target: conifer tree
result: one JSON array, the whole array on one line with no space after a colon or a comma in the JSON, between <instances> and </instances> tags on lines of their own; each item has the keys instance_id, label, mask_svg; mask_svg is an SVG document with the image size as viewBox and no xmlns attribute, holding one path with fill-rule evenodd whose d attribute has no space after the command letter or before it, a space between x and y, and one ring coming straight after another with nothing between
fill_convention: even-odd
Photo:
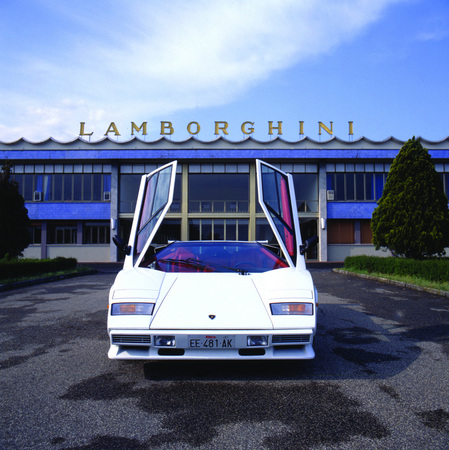
<instances>
[{"instance_id":1,"label":"conifer tree","mask_svg":"<svg viewBox=\"0 0 449 450\"><path fill-rule=\"evenodd\" d=\"M414 137L405 143L393 162L385 184L384 191L372 216L371 226L373 233L373 242L377 250L382 247L391 250L393 254L415 259L423 259L436 255L441 256L445 254L444 248L449 246L449 220L448 199L444 192L441 179L436 171L430 155L426 149L422 147L421 142Z\"/></svg>"},{"instance_id":2,"label":"conifer tree","mask_svg":"<svg viewBox=\"0 0 449 450\"><path fill-rule=\"evenodd\" d=\"M30 220L28 216L28 211L24 205L24 198L20 195L17 182L11 179L11 166L8 162L1 168L0 177L0 259L7 257L14 258L22 255L22 251L30 244L30 238L28 228L30 224Z\"/></svg>"}]
</instances>

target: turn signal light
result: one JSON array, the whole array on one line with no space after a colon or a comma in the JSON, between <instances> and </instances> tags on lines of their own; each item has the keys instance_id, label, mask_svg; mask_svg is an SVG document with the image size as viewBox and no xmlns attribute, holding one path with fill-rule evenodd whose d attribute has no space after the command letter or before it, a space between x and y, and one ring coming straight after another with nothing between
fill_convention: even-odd
<instances>
[{"instance_id":1,"label":"turn signal light","mask_svg":"<svg viewBox=\"0 0 449 450\"><path fill-rule=\"evenodd\" d=\"M154 303L113 303L111 309L111 315L152 315L154 307Z\"/></svg>"},{"instance_id":2,"label":"turn signal light","mask_svg":"<svg viewBox=\"0 0 449 450\"><path fill-rule=\"evenodd\" d=\"M313 315L313 303L273 303L269 306L271 306L271 311L273 315Z\"/></svg>"}]
</instances>

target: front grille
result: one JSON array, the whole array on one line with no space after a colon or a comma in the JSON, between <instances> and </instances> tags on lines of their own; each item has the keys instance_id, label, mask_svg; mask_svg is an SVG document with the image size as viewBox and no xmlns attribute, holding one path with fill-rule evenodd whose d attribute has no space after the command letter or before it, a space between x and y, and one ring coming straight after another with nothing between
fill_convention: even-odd
<instances>
[{"instance_id":1,"label":"front grille","mask_svg":"<svg viewBox=\"0 0 449 450\"><path fill-rule=\"evenodd\" d=\"M301 334L299 335L276 335L272 337L272 343L275 344L279 344L286 343L284 344L297 343L308 343L310 340L310 335Z\"/></svg>"},{"instance_id":2,"label":"front grille","mask_svg":"<svg viewBox=\"0 0 449 450\"><path fill-rule=\"evenodd\" d=\"M145 344L149 345L151 342L151 336L149 335L113 335L112 338L112 343L115 344Z\"/></svg>"},{"instance_id":3,"label":"front grille","mask_svg":"<svg viewBox=\"0 0 449 450\"><path fill-rule=\"evenodd\" d=\"M163 356L183 356L185 352L185 349L181 349L173 348L174 349L168 348L161 348L159 349L158 350L158 355Z\"/></svg>"},{"instance_id":4,"label":"front grille","mask_svg":"<svg viewBox=\"0 0 449 450\"><path fill-rule=\"evenodd\" d=\"M240 356L261 356L265 355L265 349L261 348L248 348L246 349L239 349L239 351L238 351Z\"/></svg>"}]
</instances>

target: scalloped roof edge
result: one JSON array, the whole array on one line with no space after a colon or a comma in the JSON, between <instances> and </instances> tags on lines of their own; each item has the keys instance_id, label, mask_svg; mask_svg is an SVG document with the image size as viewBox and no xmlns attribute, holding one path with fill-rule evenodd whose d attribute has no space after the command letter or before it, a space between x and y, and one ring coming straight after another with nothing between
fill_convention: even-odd
<instances>
[{"instance_id":1,"label":"scalloped roof edge","mask_svg":"<svg viewBox=\"0 0 449 450\"><path fill-rule=\"evenodd\" d=\"M391 136L383 140L374 140L363 136L353 140L345 140L333 135L329 140L316 140L306 136L295 141L290 141L278 136L267 141L259 140L249 136L244 139L236 141L225 138L221 136L208 141L201 140L194 136L191 136L186 139L179 141L175 141L165 136L162 136L156 140L148 141L136 136L127 140L119 141L108 136L102 138L98 140L92 141L84 139L79 136L69 141L60 141L52 137L46 139L41 141L32 141L23 137L11 142L0 141L0 144L11 145L17 144L23 142L34 145L41 145L49 142L53 142L60 145L65 145L72 144L78 141L93 145L107 141L121 145L127 144L134 141L138 141L144 144L154 144L163 141L167 141L173 144L180 145L192 141L204 144L212 144L221 141L233 144L240 144L248 141L260 144L271 144L277 141L288 144L294 144L301 143L306 141L315 144L327 144L334 141L345 144L352 145L359 143L363 141L372 144L384 144L392 141L398 144L403 144L407 141ZM424 143L433 144L440 144L449 141L449 136L437 141L432 141L420 136L414 138Z\"/></svg>"}]
</instances>

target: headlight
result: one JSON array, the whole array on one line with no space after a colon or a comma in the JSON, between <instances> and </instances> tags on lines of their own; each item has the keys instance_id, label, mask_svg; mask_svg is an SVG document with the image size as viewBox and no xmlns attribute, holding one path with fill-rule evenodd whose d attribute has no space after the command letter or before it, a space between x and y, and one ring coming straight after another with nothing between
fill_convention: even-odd
<instances>
[{"instance_id":1,"label":"headlight","mask_svg":"<svg viewBox=\"0 0 449 450\"><path fill-rule=\"evenodd\" d=\"M273 315L313 315L313 303L273 303L269 305L271 306L271 311Z\"/></svg>"},{"instance_id":2,"label":"headlight","mask_svg":"<svg viewBox=\"0 0 449 450\"><path fill-rule=\"evenodd\" d=\"M166 347L172 347L176 346L176 341L175 336L155 336L154 340L154 344L155 346Z\"/></svg>"},{"instance_id":3,"label":"headlight","mask_svg":"<svg viewBox=\"0 0 449 450\"><path fill-rule=\"evenodd\" d=\"M113 303L111 309L111 315L152 315L154 307L154 303Z\"/></svg>"},{"instance_id":4,"label":"headlight","mask_svg":"<svg viewBox=\"0 0 449 450\"><path fill-rule=\"evenodd\" d=\"M268 336L264 335L262 336L247 336L247 346L267 346L268 344Z\"/></svg>"}]
</instances>

